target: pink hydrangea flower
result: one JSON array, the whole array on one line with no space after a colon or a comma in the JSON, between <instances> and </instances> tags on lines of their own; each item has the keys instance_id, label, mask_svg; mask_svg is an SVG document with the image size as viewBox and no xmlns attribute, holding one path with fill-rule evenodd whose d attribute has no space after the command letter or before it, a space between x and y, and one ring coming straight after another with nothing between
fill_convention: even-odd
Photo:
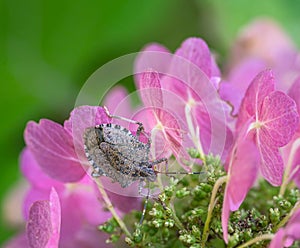
<instances>
[{"instance_id":1,"label":"pink hydrangea flower","mask_svg":"<svg viewBox=\"0 0 300 248\"><path fill-rule=\"evenodd\" d=\"M230 129L226 126L225 104L223 104L218 95L212 92L216 92L217 86L220 79L220 72L211 53L207 45L202 39L196 38L189 38L183 42L180 48L176 51L174 55L170 55L164 47L158 45L146 47L144 51L157 51L157 53L143 53L137 61L136 70L140 72L152 68L158 71L160 78L160 85L161 91L160 95L163 99L165 108L175 116L181 126L181 130L188 132L183 141L185 147L195 146L202 154L211 152L217 154L222 148L223 152L222 157L225 158L231 143L232 137ZM219 132L223 132L222 136ZM220 148L220 144L224 145ZM137 88L140 88L140 83Z\"/></svg>"},{"instance_id":2,"label":"pink hydrangea flower","mask_svg":"<svg viewBox=\"0 0 300 248\"><path fill-rule=\"evenodd\" d=\"M248 88L242 103L239 114L237 124L237 132L241 132L242 129L245 130L245 124L247 127L247 135L253 135L253 140L258 148L260 156L260 170L263 176L272 184L277 186L281 184L283 172L283 161L278 148L287 144L293 136L298 126L299 120L299 115L297 111L295 102L283 92L275 91L274 79L271 70L265 70L256 76L256 77Z\"/></svg>"},{"instance_id":3,"label":"pink hydrangea flower","mask_svg":"<svg viewBox=\"0 0 300 248\"><path fill-rule=\"evenodd\" d=\"M181 123L174 113L164 104L163 91L161 87L159 73L152 71L147 71L140 76L139 81L140 95L145 107L134 117L137 119L144 120L146 130L152 131L151 139L155 157L157 158L162 157L167 157L173 154L181 164L185 167L183 160L188 160L189 158L186 149L183 145L183 134L181 128Z\"/></svg>"},{"instance_id":4,"label":"pink hydrangea flower","mask_svg":"<svg viewBox=\"0 0 300 248\"><path fill-rule=\"evenodd\" d=\"M228 172L228 177L223 204L222 215L222 224L224 241L228 242L228 237L227 228L230 211L234 211L238 209L255 181L259 169L265 178L273 185L280 185L283 173L283 161L279 151L279 147L286 145L293 136L299 123L299 116L296 110L296 104L292 99L282 92L274 91L274 80L271 70L265 70L256 76L250 85L243 100L240 110L237 123L237 135L235 144L231 152L225 165Z\"/></svg>"}]
</instances>

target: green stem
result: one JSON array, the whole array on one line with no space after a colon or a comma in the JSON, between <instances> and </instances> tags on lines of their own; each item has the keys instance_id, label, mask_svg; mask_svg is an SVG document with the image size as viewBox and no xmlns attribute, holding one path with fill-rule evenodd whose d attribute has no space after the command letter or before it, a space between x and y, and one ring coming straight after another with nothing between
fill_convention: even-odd
<instances>
[{"instance_id":1,"label":"green stem","mask_svg":"<svg viewBox=\"0 0 300 248\"><path fill-rule=\"evenodd\" d=\"M170 202L169 207L172 211L172 215L176 226L179 230L183 230L185 229L183 225L177 216L175 212L175 210L173 204L172 205Z\"/></svg>"},{"instance_id":2,"label":"green stem","mask_svg":"<svg viewBox=\"0 0 300 248\"><path fill-rule=\"evenodd\" d=\"M273 229L275 233L280 227L284 226L295 212L296 211L299 209L300 209L300 201L298 201L288 215L283 218L279 224Z\"/></svg>"},{"instance_id":3,"label":"green stem","mask_svg":"<svg viewBox=\"0 0 300 248\"><path fill-rule=\"evenodd\" d=\"M282 196L284 195L286 189L289 182L291 170L292 169L293 161L296 152L300 146L300 138L299 138L295 140L292 145L288 159L288 161L285 170L283 178L283 181L280 190L279 195Z\"/></svg>"},{"instance_id":4,"label":"green stem","mask_svg":"<svg viewBox=\"0 0 300 248\"><path fill-rule=\"evenodd\" d=\"M213 210L216 202L217 201L216 197L218 190L221 185L227 181L228 177L229 176L224 176L220 178L216 181L216 182L213 189L210 201L208 208L207 218L205 224L202 236L202 246L200 247L205 247L205 244L207 240L209 232L209 226L212 215Z\"/></svg>"},{"instance_id":5,"label":"green stem","mask_svg":"<svg viewBox=\"0 0 300 248\"><path fill-rule=\"evenodd\" d=\"M101 182L100 179L96 180L95 180L98 186L100 192L106 205L106 206L111 213L115 220L116 220L120 227L126 235L127 236L130 238L132 238L132 237L125 224L121 218L119 217L114 208L105 190L104 190L102 182Z\"/></svg>"},{"instance_id":6,"label":"green stem","mask_svg":"<svg viewBox=\"0 0 300 248\"><path fill-rule=\"evenodd\" d=\"M274 234L263 234L263 235L256 237L255 238L250 240L243 244L237 247L237 248L241 248L248 247L251 245L256 243L259 242L266 240L271 240L274 236Z\"/></svg>"}]
</instances>

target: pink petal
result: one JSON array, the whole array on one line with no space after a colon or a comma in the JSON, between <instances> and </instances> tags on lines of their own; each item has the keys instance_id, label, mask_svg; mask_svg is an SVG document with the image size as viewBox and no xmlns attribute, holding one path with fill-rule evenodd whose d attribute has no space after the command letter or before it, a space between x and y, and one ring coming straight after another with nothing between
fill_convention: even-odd
<instances>
[{"instance_id":1,"label":"pink petal","mask_svg":"<svg viewBox=\"0 0 300 248\"><path fill-rule=\"evenodd\" d=\"M30 214L29 219L27 225L27 235L30 247L35 247L39 248L42 247L46 247L51 248L58 247L60 227L60 205L57 193L53 188L51 192L49 201L38 201L33 204L30 210Z\"/></svg>"},{"instance_id":2,"label":"pink petal","mask_svg":"<svg viewBox=\"0 0 300 248\"><path fill-rule=\"evenodd\" d=\"M175 55L178 56L182 57L188 60L192 63L196 65L210 78L212 75L212 60L210 52L206 42L199 38L188 38L182 43L180 48L175 52Z\"/></svg>"},{"instance_id":3,"label":"pink petal","mask_svg":"<svg viewBox=\"0 0 300 248\"><path fill-rule=\"evenodd\" d=\"M40 189L32 187L27 193L24 199L23 206L23 211L24 219L27 220L29 219L30 209L34 202L46 200L49 200L50 188L46 189Z\"/></svg>"},{"instance_id":4,"label":"pink petal","mask_svg":"<svg viewBox=\"0 0 300 248\"><path fill-rule=\"evenodd\" d=\"M82 178L85 173L77 157L74 147L73 141L71 136L63 127L56 123L49 120L43 119L38 124L34 122L29 122L25 130L25 141L29 149L37 162L45 173L54 179L65 182L73 182Z\"/></svg>"},{"instance_id":5,"label":"pink petal","mask_svg":"<svg viewBox=\"0 0 300 248\"><path fill-rule=\"evenodd\" d=\"M51 190L49 202L50 206L50 210L51 214L50 219L51 217L51 222L52 232L51 237L47 244L47 247L51 248L52 247L57 247L58 245L60 235L61 217L61 208L59 198L57 193L53 187Z\"/></svg>"},{"instance_id":6,"label":"pink petal","mask_svg":"<svg viewBox=\"0 0 300 248\"><path fill-rule=\"evenodd\" d=\"M281 185L282 181L283 171L284 171L283 160L280 153L278 148L277 147L269 146L269 144L262 140L257 139L257 145L260 153L261 159L261 164L260 169L264 178L270 183L275 186L277 186Z\"/></svg>"},{"instance_id":7,"label":"pink petal","mask_svg":"<svg viewBox=\"0 0 300 248\"><path fill-rule=\"evenodd\" d=\"M70 113L70 117L69 119L65 121L64 126L65 128L69 133L75 135L73 134L81 133L88 127L94 126L98 124L105 123L110 123L112 119L108 117L105 111L102 107L96 106L80 106L76 108ZM78 138L77 136L74 137Z\"/></svg>"},{"instance_id":8,"label":"pink petal","mask_svg":"<svg viewBox=\"0 0 300 248\"><path fill-rule=\"evenodd\" d=\"M163 98L161 88L159 75L157 72L151 71L147 71L141 75L139 85L141 98L143 102L146 107L158 107L158 108L163 106Z\"/></svg>"},{"instance_id":9,"label":"pink petal","mask_svg":"<svg viewBox=\"0 0 300 248\"><path fill-rule=\"evenodd\" d=\"M258 116L259 121L263 123L263 126L260 130L259 134L261 140L266 140L269 145L280 147L286 145L290 141L298 127L299 121L299 115L298 115L295 102L288 96L284 93L279 91L274 91L267 96L264 100L262 106L262 112Z\"/></svg>"},{"instance_id":10,"label":"pink petal","mask_svg":"<svg viewBox=\"0 0 300 248\"><path fill-rule=\"evenodd\" d=\"M298 130L294 136L292 140L285 146L281 148L281 152L285 166L288 166L288 163L292 163L291 166L290 178L288 179L293 179L299 189L300 187L300 134ZM289 156L293 156L291 159ZM293 149L294 151L291 150Z\"/></svg>"},{"instance_id":11,"label":"pink petal","mask_svg":"<svg viewBox=\"0 0 300 248\"><path fill-rule=\"evenodd\" d=\"M227 229L230 211L234 211L238 209L245 198L247 193L254 183L257 176L258 166L257 168L258 154L257 149L253 143L249 141L243 139L238 141L237 145L231 153L228 175L229 175L225 191L222 213L222 220L223 236L226 243L229 241L227 235L228 229Z\"/></svg>"},{"instance_id":12,"label":"pink petal","mask_svg":"<svg viewBox=\"0 0 300 248\"><path fill-rule=\"evenodd\" d=\"M150 69L154 70L163 75L169 70L170 63L168 63L168 60L170 60L172 55L171 54L168 49L161 45L156 43L152 43L144 47L140 53L138 55L135 62L134 68L136 88L139 90L140 85L139 80L140 82L141 73L142 73Z\"/></svg>"},{"instance_id":13,"label":"pink petal","mask_svg":"<svg viewBox=\"0 0 300 248\"><path fill-rule=\"evenodd\" d=\"M234 68L232 70L225 81L221 83L219 91L221 98L226 101L231 103L234 108L233 115L236 115L238 113L242 100L249 85L257 74L266 68L266 64L259 60L249 59L239 64Z\"/></svg>"},{"instance_id":14,"label":"pink petal","mask_svg":"<svg viewBox=\"0 0 300 248\"><path fill-rule=\"evenodd\" d=\"M23 174L33 187L35 187L41 189L50 189L52 185L56 188L62 188L62 184L55 180L51 178L46 174L43 172L41 168L36 161L34 157L28 148L26 148L22 151L21 156L21 165L20 163L21 170Z\"/></svg>"},{"instance_id":15,"label":"pink petal","mask_svg":"<svg viewBox=\"0 0 300 248\"><path fill-rule=\"evenodd\" d=\"M72 142L75 149L75 152L82 166L89 166L83 147L83 136L84 130L88 127L92 127L98 124L107 123L111 123L111 118L108 117L105 111L102 107L94 106L81 106L76 108L71 112L70 117L64 124L65 129L71 134L72 138Z\"/></svg>"},{"instance_id":16,"label":"pink petal","mask_svg":"<svg viewBox=\"0 0 300 248\"><path fill-rule=\"evenodd\" d=\"M133 113L130 101L130 96L125 88L121 86L117 86L113 88L107 93L103 102L103 105L106 106L110 113L111 114L113 115L125 117L131 119L133 114ZM120 120L114 119L113 118L112 122L117 123L122 126L126 127L128 126L128 122Z\"/></svg>"},{"instance_id":17,"label":"pink petal","mask_svg":"<svg viewBox=\"0 0 300 248\"><path fill-rule=\"evenodd\" d=\"M294 83L291 87L288 92L288 95L296 102L297 108L298 113L300 114L300 96L299 98L300 94L300 76Z\"/></svg>"},{"instance_id":18,"label":"pink petal","mask_svg":"<svg viewBox=\"0 0 300 248\"><path fill-rule=\"evenodd\" d=\"M261 110L264 98L270 94L274 89L275 87L273 74L271 70L265 70L258 74L254 79L250 85L247 90L240 109L237 124L237 129L239 130L244 123L248 121L250 117L254 116L258 116L258 114Z\"/></svg>"},{"instance_id":19,"label":"pink petal","mask_svg":"<svg viewBox=\"0 0 300 248\"><path fill-rule=\"evenodd\" d=\"M283 228L280 228L276 233L271 242L269 246L269 248L280 248L284 247L283 245L283 241L285 234L285 233Z\"/></svg>"},{"instance_id":20,"label":"pink petal","mask_svg":"<svg viewBox=\"0 0 300 248\"><path fill-rule=\"evenodd\" d=\"M224 161L228 154L228 153L232 146L233 140L233 135L231 131L228 127L226 122L226 118L224 116L222 117L220 110L212 111L208 112L200 105L195 108L194 115L196 120L196 124L200 127L200 138L203 149L206 154L212 153L212 154L220 156L222 161Z\"/></svg>"},{"instance_id":21,"label":"pink petal","mask_svg":"<svg viewBox=\"0 0 300 248\"><path fill-rule=\"evenodd\" d=\"M83 224L81 229L77 233L72 235L71 239L65 242L59 242L61 243L61 247L80 248L100 248L98 247L105 248L113 248L112 244L107 244L106 241L109 237L109 235L103 232L100 232L95 226L85 225Z\"/></svg>"}]
</instances>

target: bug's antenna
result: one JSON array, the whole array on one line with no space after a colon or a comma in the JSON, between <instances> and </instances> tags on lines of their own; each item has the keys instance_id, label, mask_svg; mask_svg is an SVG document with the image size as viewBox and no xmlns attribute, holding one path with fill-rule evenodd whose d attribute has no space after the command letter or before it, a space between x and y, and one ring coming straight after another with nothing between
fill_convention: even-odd
<instances>
[{"instance_id":1,"label":"bug's antenna","mask_svg":"<svg viewBox=\"0 0 300 248\"><path fill-rule=\"evenodd\" d=\"M107 114L108 117L117 119L129 122L130 123L136 124L140 126L142 126L144 125L140 122L130 119L129 119L125 117L113 115L111 115L107 107L105 106L103 106L104 109L106 114Z\"/></svg>"},{"instance_id":2,"label":"bug's antenna","mask_svg":"<svg viewBox=\"0 0 300 248\"><path fill-rule=\"evenodd\" d=\"M129 122L130 123L135 124L139 126L136 133L137 138L139 139L141 133L145 134L147 136L145 132L144 131L144 127L142 123L141 122L126 118L126 117L119 116L115 115L111 115L107 107L105 106L103 106L104 109L106 114L108 117L117 119ZM149 141L149 137L147 137L148 139Z\"/></svg>"},{"instance_id":3,"label":"bug's antenna","mask_svg":"<svg viewBox=\"0 0 300 248\"><path fill-rule=\"evenodd\" d=\"M175 172L177 171L171 172L161 172L157 171L157 173L168 175L197 175L205 173L203 172L187 172L179 171Z\"/></svg>"}]
</instances>

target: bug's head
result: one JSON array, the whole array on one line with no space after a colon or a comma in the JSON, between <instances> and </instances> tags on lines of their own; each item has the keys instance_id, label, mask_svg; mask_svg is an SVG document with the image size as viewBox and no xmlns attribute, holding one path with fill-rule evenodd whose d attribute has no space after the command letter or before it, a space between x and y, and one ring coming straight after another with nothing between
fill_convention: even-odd
<instances>
[{"instance_id":1,"label":"bug's head","mask_svg":"<svg viewBox=\"0 0 300 248\"><path fill-rule=\"evenodd\" d=\"M155 171L151 168L148 167L144 168L141 172L141 176L145 178L149 181L152 182L156 181L157 177Z\"/></svg>"}]
</instances>

